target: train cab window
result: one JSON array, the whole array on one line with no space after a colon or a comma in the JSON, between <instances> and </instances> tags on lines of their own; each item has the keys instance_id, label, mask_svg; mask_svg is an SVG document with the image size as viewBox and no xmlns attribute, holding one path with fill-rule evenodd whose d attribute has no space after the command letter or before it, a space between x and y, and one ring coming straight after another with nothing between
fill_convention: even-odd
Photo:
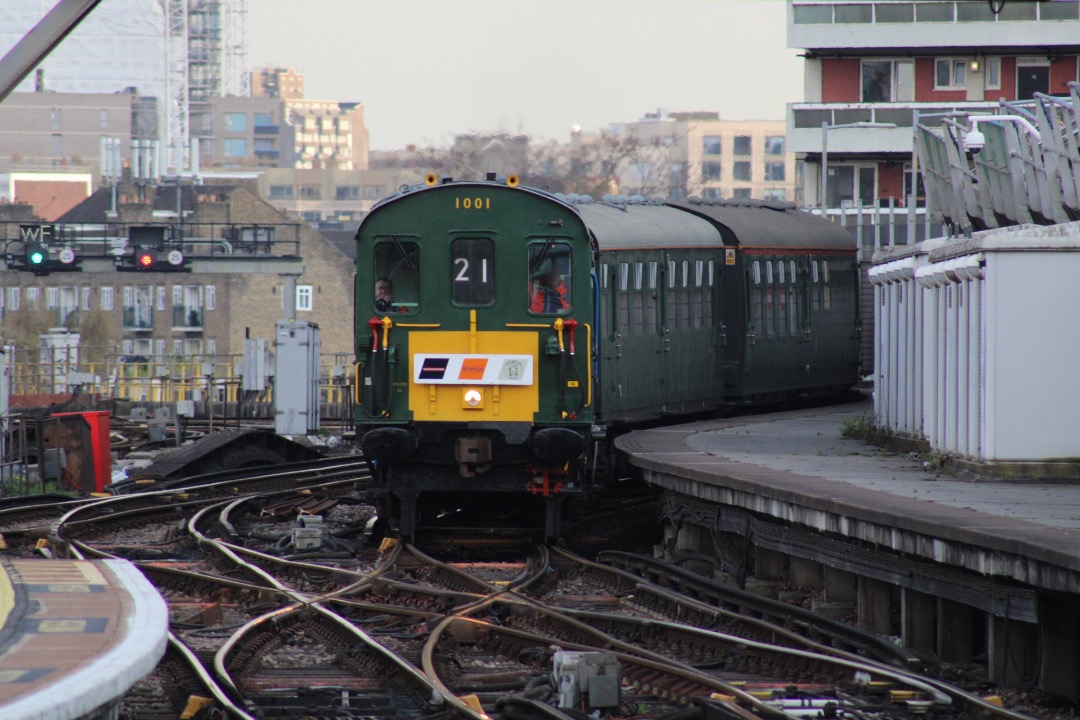
<instances>
[{"instance_id":1,"label":"train cab window","mask_svg":"<svg viewBox=\"0 0 1080 720\"><path fill-rule=\"evenodd\" d=\"M451 246L451 290L452 300L455 305L470 306L489 306L494 300L494 242L486 238L460 238L454 240Z\"/></svg>"},{"instance_id":2,"label":"train cab window","mask_svg":"<svg viewBox=\"0 0 1080 720\"><path fill-rule=\"evenodd\" d=\"M373 283L375 294L373 301L375 311L382 313L409 313L417 311L419 296L419 248L415 242L391 238L378 242L374 248Z\"/></svg>"},{"instance_id":3,"label":"train cab window","mask_svg":"<svg viewBox=\"0 0 1080 720\"><path fill-rule=\"evenodd\" d=\"M528 292L530 312L541 314L566 314L572 309L571 289L571 249L569 243L550 241L530 245L528 253Z\"/></svg>"},{"instance_id":4,"label":"train cab window","mask_svg":"<svg viewBox=\"0 0 1080 720\"><path fill-rule=\"evenodd\" d=\"M529 246L528 278L529 302L529 312L548 314L553 313L569 313L571 308L570 289L570 245L566 243L557 243L550 241Z\"/></svg>"}]
</instances>

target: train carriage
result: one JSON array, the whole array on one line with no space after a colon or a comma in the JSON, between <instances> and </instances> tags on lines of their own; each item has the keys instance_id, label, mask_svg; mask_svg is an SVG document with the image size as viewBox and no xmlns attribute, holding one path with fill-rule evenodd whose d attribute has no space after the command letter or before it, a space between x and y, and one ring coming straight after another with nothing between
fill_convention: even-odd
<instances>
[{"instance_id":1,"label":"train carriage","mask_svg":"<svg viewBox=\"0 0 1080 720\"><path fill-rule=\"evenodd\" d=\"M515 179L460 182L430 176L426 186L408 188L376 205L357 229L356 320L356 394L358 439L372 467L371 494L382 516L397 519L402 535L413 536L426 506L436 512L466 506L489 518L524 505L543 512L546 536L559 535L564 499L593 490L610 436L646 419L673 418L739 403L836 393L857 381L855 245L845 230L783 204L751 203L749 207L651 202L621 196L600 201L519 187Z\"/></svg>"},{"instance_id":2,"label":"train carriage","mask_svg":"<svg viewBox=\"0 0 1080 720\"><path fill-rule=\"evenodd\" d=\"M714 223L729 250L724 266L726 340L724 354L725 398L733 404L752 404L837 395L858 382L858 267L855 242L848 231L826 219L796 209L792 202L722 201L668 204Z\"/></svg>"}]
</instances>

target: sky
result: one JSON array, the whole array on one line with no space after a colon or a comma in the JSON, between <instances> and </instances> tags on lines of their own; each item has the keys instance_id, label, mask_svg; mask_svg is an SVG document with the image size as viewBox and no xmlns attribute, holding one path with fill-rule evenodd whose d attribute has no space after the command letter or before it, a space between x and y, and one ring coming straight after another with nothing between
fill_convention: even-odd
<instances>
[{"instance_id":1,"label":"sky","mask_svg":"<svg viewBox=\"0 0 1080 720\"><path fill-rule=\"evenodd\" d=\"M400 0L256 0L249 4L249 60L253 66L292 67L305 75L305 96L310 99L363 102L372 150L448 145L457 133L502 131L527 134L537 140L567 140L573 125L592 132L618 122L633 122L655 111L715 111L728 120L784 120L786 103L802 100L802 60L786 46L786 2L780 0Z\"/></svg>"}]
</instances>

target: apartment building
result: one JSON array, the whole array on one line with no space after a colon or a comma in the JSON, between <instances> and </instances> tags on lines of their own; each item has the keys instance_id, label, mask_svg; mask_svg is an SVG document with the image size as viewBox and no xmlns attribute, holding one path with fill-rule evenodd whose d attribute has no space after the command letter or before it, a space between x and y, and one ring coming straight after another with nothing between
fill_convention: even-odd
<instances>
[{"instance_id":1,"label":"apartment building","mask_svg":"<svg viewBox=\"0 0 1080 720\"><path fill-rule=\"evenodd\" d=\"M623 147L630 153L619 174L617 192L676 200L694 196L709 200L733 198L768 200L790 200L793 196L795 157L786 147L784 120L723 120L717 112L659 112L647 114L639 121L614 125L609 129L610 134L631 141Z\"/></svg>"},{"instance_id":2,"label":"apartment building","mask_svg":"<svg viewBox=\"0 0 1080 720\"><path fill-rule=\"evenodd\" d=\"M430 168L401 168L395 167L361 170L283 168L267 168L258 173L258 193L272 205L288 215L322 227L331 227L336 224L355 228L373 204L382 198L395 193L401 186L421 183Z\"/></svg>"},{"instance_id":3,"label":"apartment building","mask_svg":"<svg viewBox=\"0 0 1080 720\"><path fill-rule=\"evenodd\" d=\"M157 137L157 104L155 99L142 97L134 92L100 93L47 92L25 92L10 94L0 106L0 170L44 170L56 172L58 168L100 169L102 138L118 139L123 159L129 160L132 139L153 139Z\"/></svg>"},{"instance_id":4,"label":"apartment building","mask_svg":"<svg viewBox=\"0 0 1080 720\"><path fill-rule=\"evenodd\" d=\"M199 139L200 167L225 169L263 167L309 169L362 170L368 167L369 135L364 119L363 103L316 100L303 98L303 75L291 69L263 68L252 73L252 97L219 97L211 99L204 110L192 116L192 136Z\"/></svg>"},{"instance_id":5,"label":"apartment building","mask_svg":"<svg viewBox=\"0 0 1080 720\"><path fill-rule=\"evenodd\" d=\"M936 125L972 114L993 112L1001 101L1031 100L1035 93L1067 95L1067 82L1080 79L1080 4L1074 0L1047 2L973 2L965 0L788 0L788 46L804 53L804 101L788 105L787 130L789 149L798 155L800 181L794 198L799 205L832 208L908 208L913 198L921 220L923 193L912 173L913 126Z\"/></svg>"}]
</instances>

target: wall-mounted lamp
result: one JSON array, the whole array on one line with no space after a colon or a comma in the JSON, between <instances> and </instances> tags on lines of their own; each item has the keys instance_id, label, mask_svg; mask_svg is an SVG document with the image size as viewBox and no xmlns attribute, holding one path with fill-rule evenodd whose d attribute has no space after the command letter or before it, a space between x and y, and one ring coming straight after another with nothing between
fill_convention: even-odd
<instances>
[{"instance_id":1,"label":"wall-mounted lamp","mask_svg":"<svg viewBox=\"0 0 1080 720\"><path fill-rule=\"evenodd\" d=\"M981 69L981 64L979 59L972 59L969 63L969 71L973 73L978 73Z\"/></svg>"}]
</instances>

